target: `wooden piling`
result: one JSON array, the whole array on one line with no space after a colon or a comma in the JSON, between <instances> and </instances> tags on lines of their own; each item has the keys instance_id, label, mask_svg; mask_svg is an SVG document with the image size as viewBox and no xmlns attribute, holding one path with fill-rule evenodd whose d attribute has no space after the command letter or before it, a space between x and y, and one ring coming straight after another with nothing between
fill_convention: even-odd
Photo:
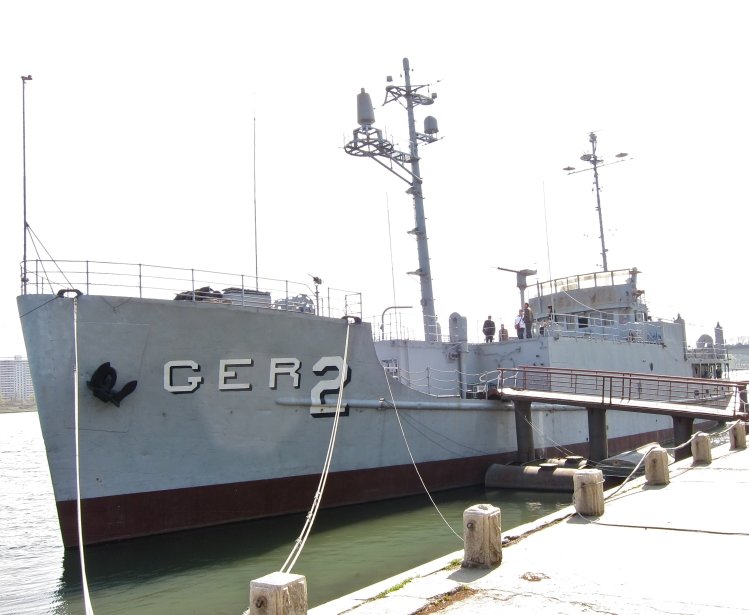
<instances>
[{"instance_id":1,"label":"wooden piling","mask_svg":"<svg viewBox=\"0 0 749 615\"><path fill-rule=\"evenodd\" d=\"M251 581L250 592L250 608L244 615L307 615L307 597L306 578L301 575L279 572L275 572Z\"/></svg>"},{"instance_id":2,"label":"wooden piling","mask_svg":"<svg viewBox=\"0 0 749 615\"><path fill-rule=\"evenodd\" d=\"M487 568L498 566L502 560L501 533L501 510L489 504L479 504L466 509L463 514L464 528L464 555L462 567Z\"/></svg>"},{"instance_id":3,"label":"wooden piling","mask_svg":"<svg viewBox=\"0 0 749 615\"><path fill-rule=\"evenodd\" d=\"M645 467L646 482L650 485L667 485L670 481L670 477L668 465L669 459L667 451L659 446L650 450L647 454L644 461Z\"/></svg>"},{"instance_id":4,"label":"wooden piling","mask_svg":"<svg viewBox=\"0 0 749 615\"><path fill-rule=\"evenodd\" d=\"M601 516L604 512L603 484L604 480L602 471L597 469L583 469L577 471L573 478L574 489L573 498L574 505L577 512L583 515L596 516Z\"/></svg>"}]
</instances>

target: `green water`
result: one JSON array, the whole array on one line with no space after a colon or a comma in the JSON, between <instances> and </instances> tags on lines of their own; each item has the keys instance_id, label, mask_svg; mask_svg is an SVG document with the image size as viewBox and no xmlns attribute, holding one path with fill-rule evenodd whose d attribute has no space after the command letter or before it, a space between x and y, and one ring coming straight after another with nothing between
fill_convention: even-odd
<instances>
[{"instance_id":1,"label":"green water","mask_svg":"<svg viewBox=\"0 0 749 615\"><path fill-rule=\"evenodd\" d=\"M304 515L296 515L91 547L84 550L92 606L96 615L188 615L239 615L247 607L250 581L281 569L304 523ZM0 415L0 517L0 615L79 614L84 612L78 551L64 551L59 537L52 494L36 413ZM371 504L319 511L311 536L292 572L306 576L310 606L315 606L462 548L462 542L447 528L425 495ZM547 494L471 488L433 494L438 506L452 527L461 535L463 509L485 501L501 508L503 530L537 519L570 503L571 494Z\"/></svg>"}]
</instances>

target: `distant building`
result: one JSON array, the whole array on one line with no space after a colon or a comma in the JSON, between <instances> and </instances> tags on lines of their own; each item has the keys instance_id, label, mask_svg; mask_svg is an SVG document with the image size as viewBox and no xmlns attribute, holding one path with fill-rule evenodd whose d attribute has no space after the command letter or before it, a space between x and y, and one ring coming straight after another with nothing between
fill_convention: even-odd
<instances>
[{"instance_id":1,"label":"distant building","mask_svg":"<svg viewBox=\"0 0 749 615\"><path fill-rule=\"evenodd\" d=\"M33 400L34 394L28 361L20 356L16 356L13 358L4 358L0 359L0 400L5 401L28 401Z\"/></svg>"}]
</instances>

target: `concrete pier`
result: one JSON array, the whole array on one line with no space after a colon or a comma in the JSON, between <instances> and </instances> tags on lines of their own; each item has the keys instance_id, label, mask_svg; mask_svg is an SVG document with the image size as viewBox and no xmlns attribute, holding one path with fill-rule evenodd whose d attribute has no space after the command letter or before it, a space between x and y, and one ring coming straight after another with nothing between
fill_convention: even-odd
<instances>
[{"instance_id":1,"label":"concrete pier","mask_svg":"<svg viewBox=\"0 0 749 615\"><path fill-rule=\"evenodd\" d=\"M537 522L502 532L503 556L501 565L491 569L460 568L461 550L309 611L310 615L411 615L432 604L428 613L479 615L507 612L576 614L581 613L620 613L635 614L678 613L686 615L749 613L744 585L746 574L741 554L749 550L745 508L749 491L749 452L745 449L731 449L728 444L712 449L711 463L694 464L690 457L669 466L670 484L648 485L644 476L625 485L619 492L608 491L604 514L595 518L578 515L571 506Z\"/></svg>"}]
</instances>

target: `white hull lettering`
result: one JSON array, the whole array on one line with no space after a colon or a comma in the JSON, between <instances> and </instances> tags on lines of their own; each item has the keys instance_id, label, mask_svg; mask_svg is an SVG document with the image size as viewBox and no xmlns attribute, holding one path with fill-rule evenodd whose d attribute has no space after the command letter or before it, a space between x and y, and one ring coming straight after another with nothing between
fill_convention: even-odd
<instances>
[{"instance_id":1,"label":"white hull lettering","mask_svg":"<svg viewBox=\"0 0 749 615\"><path fill-rule=\"evenodd\" d=\"M294 358L272 358L270 364L269 388L273 390L277 389L277 379L279 375L286 375L292 378L292 384L293 388L298 389L300 385L300 376L301 360Z\"/></svg>"},{"instance_id":2,"label":"white hull lettering","mask_svg":"<svg viewBox=\"0 0 749 615\"><path fill-rule=\"evenodd\" d=\"M248 367L253 365L253 361L250 357L249 359L224 359L220 360L219 375L219 390L252 390L252 384L248 382L227 382L227 380L232 380L237 379L237 372L232 370L227 369L228 367L241 366L246 366Z\"/></svg>"},{"instance_id":3,"label":"white hull lettering","mask_svg":"<svg viewBox=\"0 0 749 615\"><path fill-rule=\"evenodd\" d=\"M326 380L322 380L312 387L312 406L325 406L325 395L338 395L341 387L346 385L351 378L351 369L348 369L346 374L343 373L343 357L322 357L312 366L312 370L316 376L323 376L329 371L333 369L337 372L334 378Z\"/></svg>"},{"instance_id":4,"label":"white hull lettering","mask_svg":"<svg viewBox=\"0 0 749 615\"><path fill-rule=\"evenodd\" d=\"M337 396L340 390L351 380L351 369L347 368L347 373L343 374L343 358L339 356L325 356L316 361L311 372L318 377L326 375L330 371L336 371L335 376L318 380L311 389L311 406L318 408L327 408L326 395ZM205 383L200 364L191 360L173 360L165 363L163 373L163 386L166 391L173 394L193 393ZM253 358L219 359L217 387L219 391L253 391L253 384L250 375L256 369ZM302 374L302 363L300 359L291 357L270 358L268 377L268 388L275 391L279 384L297 389L301 388Z\"/></svg>"},{"instance_id":5,"label":"white hull lettering","mask_svg":"<svg viewBox=\"0 0 749 615\"><path fill-rule=\"evenodd\" d=\"M188 376L186 380L187 384L183 385L175 385L173 379L175 370L187 368L195 372L199 372L200 368L199 364L190 360L176 360L167 362L164 366L164 387L167 391L175 394L184 393L191 393L197 389L203 381L203 376Z\"/></svg>"}]
</instances>

